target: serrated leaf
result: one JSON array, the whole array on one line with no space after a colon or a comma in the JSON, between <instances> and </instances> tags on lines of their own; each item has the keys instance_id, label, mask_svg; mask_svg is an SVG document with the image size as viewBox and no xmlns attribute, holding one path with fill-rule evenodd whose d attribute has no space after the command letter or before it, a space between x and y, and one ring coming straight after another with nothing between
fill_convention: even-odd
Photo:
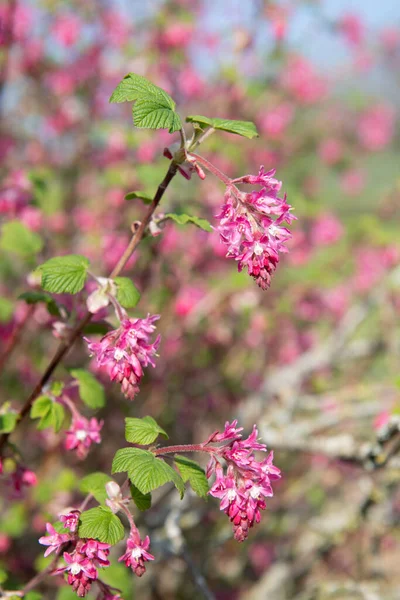
<instances>
[{"instance_id":1,"label":"serrated leaf","mask_svg":"<svg viewBox=\"0 0 400 600\"><path fill-rule=\"evenodd\" d=\"M60 430L64 421L65 413L64 407L59 403L55 401L50 397L45 395L41 395L35 400L30 411L30 415L32 419L38 418L40 419L37 427L40 430L50 427L53 427L56 433Z\"/></svg>"},{"instance_id":2,"label":"serrated leaf","mask_svg":"<svg viewBox=\"0 0 400 600\"><path fill-rule=\"evenodd\" d=\"M207 478L204 471L198 463L183 456L175 456L174 461L181 475L184 482L189 482L192 488L197 495L206 499L209 489Z\"/></svg>"},{"instance_id":3,"label":"serrated leaf","mask_svg":"<svg viewBox=\"0 0 400 600\"><path fill-rule=\"evenodd\" d=\"M162 429L152 417L148 416L142 418L125 418L125 437L128 442L137 444L146 445L150 444L155 441L158 436L162 435L168 440L168 436L164 429Z\"/></svg>"},{"instance_id":4,"label":"serrated leaf","mask_svg":"<svg viewBox=\"0 0 400 600\"><path fill-rule=\"evenodd\" d=\"M119 518L107 507L99 506L82 513L80 518L79 535L82 538L92 538L97 539L102 542L114 545L124 538L124 528Z\"/></svg>"},{"instance_id":5,"label":"serrated leaf","mask_svg":"<svg viewBox=\"0 0 400 600\"><path fill-rule=\"evenodd\" d=\"M90 492L99 503L104 503L107 497L107 493L105 487L108 482L112 481L112 478L108 475L104 473L100 472L95 472L88 475L81 480L79 486L80 491L87 494Z\"/></svg>"},{"instance_id":6,"label":"serrated leaf","mask_svg":"<svg viewBox=\"0 0 400 600\"><path fill-rule=\"evenodd\" d=\"M50 259L46 262L38 267L38 271L42 276L42 286L44 290L54 293L64 293L75 294L82 290L86 279L89 262L86 257L79 255L65 255L67 256L55 257Z\"/></svg>"},{"instance_id":7,"label":"serrated leaf","mask_svg":"<svg viewBox=\"0 0 400 600\"><path fill-rule=\"evenodd\" d=\"M180 117L175 111L175 103L171 97L162 89L152 83L144 77L133 73L128 73L114 91L109 102L116 103L130 101L135 102L133 109L133 117L134 125L140 128L162 129L166 128L172 133L181 129L182 125Z\"/></svg>"},{"instance_id":8,"label":"serrated leaf","mask_svg":"<svg viewBox=\"0 0 400 600\"><path fill-rule=\"evenodd\" d=\"M54 316L61 316L60 310L55 301L50 295L40 291L35 290L31 290L23 293L18 297L19 300L23 300L28 304L45 303L47 307L49 313Z\"/></svg>"},{"instance_id":9,"label":"serrated leaf","mask_svg":"<svg viewBox=\"0 0 400 600\"><path fill-rule=\"evenodd\" d=\"M37 233L30 230L20 221L9 221L2 226L0 241L0 247L4 250L18 254L21 256L28 256L36 254L42 250L43 244L41 237Z\"/></svg>"},{"instance_id":10,"label":"serrated leaf","mask_svg":"<svg viewBox=\"0 0 400 600\"><path fill-rule=\"evenodd\" d=\"M126 277L116 277L114 280L117 285L117 299L121 305L125 308L131 308L135 307L138 303L140 299L141 295L130 279Z\"/></svg>"},{"instance_id":11,"label":"serrated leaf","mask_svg":"<svg viewBox=\"0 0 400 600\"><path fill-rule=\"evenodd\" d=\"M220 130L235 134L251 139L259 136L255 124L249 121L232 120L219 118L210 118L198 115L188 116L186 119L187 122L199 124L202 128L207 127L211 127L217 130Z\"/></svg>"},{"instance_id":12,"label":"serrated leaf","mask_svg":"<svg viewBox=\"0 0 400 600\"><path fill-rule=\"evenodd\" d=\"M138 509L142 512L148 510L151 506L152 499L151 497L151 493L144 494L131 482L130 487L131 495L134 502Z\"/></svg>"},{"instance_id":13,"label":"serrated leaf","mask_svg":"<svg viewBox=\"0 0 400 600\"><path fill-rule=\"evenodd\" d=\"M125 200L129 200L138 199L142 200L147 205L152 203L153 199L151 196L143 192L138 191L134 191L125 195Z\"/></svg>"},{"instance_id":14,"label":"serrated leaf","mask_svg":"<svg viewBox=\"0 0 400 600\"><path fill-rule=\"evenodd\" d=\"M8 299L3 297L0 297L0 322L8 322L11 317L13 313L14 308L14 304Z\"/></svg>"},{"instance_id":15,"label":"serrated leaf","mask_svg":"<svg viewBox=\"0 0 400 600\"><path fill-rule=\"evenodd\" d=\"M6 433L11 433L14 429L16 425L17 421L17 414L12 412L7 412L9 413L0 414L0 432L1 434Z\"/></svg>"},{"instance_id":16,"label":"serrated leaf","mask_svg":"<svg viewBox=\"0 0 400 600\"><path fill-rule=\"evenodd\" d=\"M92 409L97 409L103 407L105 404L105 394L103 385L89 372L83 369L72 369L70 372L72 377L78 381L79 389L79 394L83 402Z\"/></svg>"},{"instance_id":17,"label":"serrated leaf","mask_svg":"<svg viewBox=\"0 0 400 600\"><path fill-rule=\"evenodd\" d=\"M146 494L168 482L173 482L183 498L184 493L184 483L179 474L162 459L156 457L152 452L136 448L124 448L117 451L112 464L112 472L127 472L131 481L139 490L142 494Z\"/></svg>"},{"instance_id":18,"label":"serrated leaf","mask_svg":"<svg viewBox=\"0 0 400 600\"><path fill-rule=\"evenodd\" d=\"M182 214L168 213L164 215L163 219L170 219L180 225L184 225L189 223L193 224L203 230L212 233L213 229L211 225L206 219L188 215L186 214Z\"/></svg>"}]
</instances>

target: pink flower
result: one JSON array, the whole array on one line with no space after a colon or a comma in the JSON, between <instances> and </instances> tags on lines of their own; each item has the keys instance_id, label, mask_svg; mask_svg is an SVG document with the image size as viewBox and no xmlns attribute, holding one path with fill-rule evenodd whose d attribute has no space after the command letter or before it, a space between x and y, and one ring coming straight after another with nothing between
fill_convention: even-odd
<instances>
[{"instance_id":1,"label":"pink flower","mask_svg":"<svg viewBox=\"0 0 400 600\"><path fill-rule=\"evenodd\" d=\"M64 552L63 557L67 565L58 569L53 574L67 573L68 584L70 584L79 597L85 597L91 588L92 582L98 578L98 573L97 569L109 566L108 556L110 545L99 542L93 539L78 540L74 551L71 553Z\"/></svg>"},{"instance_id":2,"label":"pink flower","mask_svg":"<svg viewBox=\"0 0 400 600\"><path fill-rule=\"evenodd\" d=\"M319 216L313 224L311 232L311 237L313 244L320 246L333 244L341 238L343 233L343 228L341 222L332 214L326 213Z\"/></svg>"},{"instance_id":3,"label":"pink flower","mask_svg":"<svg viewBox=\"0 0 400 600\"><path fill-rule=\"evenodd\" d=\"M261 511L266 508L265 498L273 496L271 481L281 478L280 471L273 463L273 455L272 451L262 462L255 459L254 451L266 451L266 446L257 441L258 432L255 425L248 439L241 440L241 428L236 428L237 422L233 420L232 424L226 423L225 430L222 434L216 433L212 435L207 443L230 440L230 443L217 448L211 451L212 455L207 468L207 478L214 474L216 479L208 494L220 499L220 507L229 517L233 525L235 539L242 542L247 538L250 528L261 519ZM219 459L224 459L228 466L225 473Z\"/></svg>"},{"instance_id":4,"label":"pink flower","mask_svg":"<svg viewBox=\"0 0 400 600\"><path fill-rule=\"evenodd\" d=\"M358 169L351 169L343 173L340 181L340 185L343 192L350 196L356 196L360 194L364 188L365 184L365 175L363 171Z\"/></svg>"},{"instance_id":5,"label":"pink flower","mask_svg":"<svg viewBox=\"0 0 400 600\"><path fill-rule=\"evenodd\" d=\"M124 561L127 567L131 567L137 576L140 577L144 574L146 569L144 563L148 561L154 560L154 556L149 553L148 551L150 544L150 539L148 535L144 540L141 540L138 530L132 529L129 537L127 541L127 545L125 554L119 558L119 562Z\"/></svg>"},{"instance_id":6,"label":"pink flower","mask_svg":"<svg viewBox=\"0 0 400 600\"><path fill-rule=\"evenodd\" d=\"M51 535L39 537L39 543L48 547L44 554L45 558L53 552L58 552L63 544L71 540L70 534L61 534L57 532L51 523L46 523L46 531Z\"/></svg>"},{"instance_id":7,"label":"pink flower","mask_svg":"<svg viewBox=\"0 0 400 600\"><path fill-rule=\"evenodd\" d=\"M282 103L280 105L270 109L263 114L260 119L260 130L272 139L277 139L281 138L292 119L294 114L294 109L292 105L288 103Z\"/></svg>"},{"instance_id":8,"label":"pink flower","mask_svg":"<svg viewBox=\"0 0 400 600\"><path fill-rule=\"evenodd\" d=\"M129 399L133 399L139 389L139 384L143 375L143 368L149 365L155 366L153 358L156 354L160 341L160 336L157 336L154 342L150 343L150 336L155 330L154 322L159 319L158 315L152 316L148 315L146 319L124 319L119 328L108 333L98 342L92 342L85 338L88 344L89 352L96 357L98 366L106 366L111 380L121 384L122 391Z\"/></svg>"},{"instance_id":9,"label":"pink flower","mask_svg":"<svg viewBox=\"0 0 400 600\"><path fill-rule=\"evenodd\" d=\"M364 112L361 117L358 124L358 135L360 142L365 149L372 151L376 151L384 149L392 139L394 132L395 113L391 107L383 105L377 105Z\"/></svg>"},{"instance_id":10,"label":"pink flower","mask_svg":"<svg viewBox=\"0 0 400 600\"><path fill-rule=\"evenodd\" d=\"M24 488L27 487L32 487L37 485L37 478L34 472L26 468L21 465L18 465L15 471L11 475L10 479L10 483L13 488L14 497L18 498L22 497Z\"/></svg>"},{"instance_id":11,"label":"pink flower","mask_svg":"<svg viewBox=\"0 0 400 600\"><path fill-rule=\"evenodd\" d=\"M342 33L349 44L356 47L361 45L363 41L365 33L363 24L359 16L355 14L351 13L346 13L340 20L338 24L339 29Z\"/></svg>"},{"instance_id":12,"label":"pink flower","mask_svg":"<svg viewBox=\"0 0 400 600\"><path fill-rule=\"evenodd\" d=\"M282 184L274 178L275 170L265 172L262 166L257 176L248 175L231 181L227 186L224 204L221 211L217 217L220 221L218 228L222 242L228 246L226 257L233 258L238 262L238 271L246 267L248 272L262 289L269 287L272 273L276 270L280 252L288 252L285 243L291 236L290 230L281 226L284 221L290 224L295 217L290 213L291 207L286 201L286 195L282 198L277 197ZM235 184L245 184L257 185L262 188L248 193L241 192Z\"/></svg>"},{"instance_id":13,"label":"pink flower","mask_svg":"<svg viewBox=\"0 0 400 600\"><path fill-rule=\"evenodd\" d=\"M327 87L325 80L315 71L314 66L303 57L298 56L294 56L289 59L286 70L282 71L281 82L283 88L287 90L300 102L304 104L312 104L320 100L326 95Z\"/></svg>"},{"instance_id":14,"label":"pink flower","mask_svg":"<svg viewBox=\"0 0 400 600\"><path fill-rule=\"evenodd\" d=\"M319 156L324 163L328 165L332 165L338 162L342 156L343 152L342 143L338 140L334 138L329 138L323 141L322 141L318 149Z\"/></svg>"},{"instance_id":15,"label":"pink flower","mask_svg":"<svg viewBox=\"0 0 400 600\"><path fill-rule=\"evenodd\" d=\"M59 517L65 528L69 529L72 533L76 532L78 528L80 515L81 514L79 510L72 510L66 514L63 514Z\"/></svg>"},{"instance_id":16,"label":"pink flower","mask_svg":"<svg viewBox=\"0 0 400 600\"><path fill-rule=\"evenodd\" d=\"M68 450L76 450L79 458L83 459L87 456L90 446L94 443L100 443L101 441L100 431L103 425L103 421L98 422L96 418L92 418L89 420L82 416L73 417L70 430L66 432L65 448Z\"/></svg>"},{"instance_id":17,"label":"pink flower","mask_svg":"<svg viewBox=\"0 0 400 600\"><path fill-rule=\"evenodd\" d=\"M65 14L57 17L52 27L52 32L54 36L61 45L67 48L72 46L75 44L79 37L81 29L81 22L79 18L72 14Z\"/></svg>"}]
</instances>

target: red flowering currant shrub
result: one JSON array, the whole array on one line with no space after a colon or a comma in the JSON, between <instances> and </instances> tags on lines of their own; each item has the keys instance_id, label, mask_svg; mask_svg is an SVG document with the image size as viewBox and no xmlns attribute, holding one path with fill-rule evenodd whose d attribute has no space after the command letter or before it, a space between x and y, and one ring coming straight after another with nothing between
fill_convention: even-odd
<instances>
[{"instance_id":1,"label":"red flowering currant shrub","mask_svg":"<svg viewBox=\"0 0 400 600\"><path fill-rule=\"evenodd\" d=\"M224 1L184 0L144 3L9 0L0 6L0 374L0 597L31 600L163 598L396 598L400 424L398 419L400 200L396 154L399 146L395 89L400 58L400 30L389 22L370 27L367 16L340 10L332 16L327 2L249 2L232 11Z\"/></svg>"}]
</instances>

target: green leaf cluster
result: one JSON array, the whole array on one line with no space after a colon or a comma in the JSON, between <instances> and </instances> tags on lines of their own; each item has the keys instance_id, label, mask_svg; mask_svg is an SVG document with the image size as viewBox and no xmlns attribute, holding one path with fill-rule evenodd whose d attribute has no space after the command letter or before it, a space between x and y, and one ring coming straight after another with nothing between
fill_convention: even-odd
<instances>
[{"instance_id":1,"label":"green leaf cluster","mask_svg":"<svg viewBox=\"0 0 400 600\"><path fill-rule=\"evenodd\" d=\"M103 504L107 497L105 486L108 482L112 481L112 478L106 474L101 472L95 472L88 475L81 480L79 486L80 491L86 494L92 494L95 499L100 503Z\"/></svg>"}]
</instances>

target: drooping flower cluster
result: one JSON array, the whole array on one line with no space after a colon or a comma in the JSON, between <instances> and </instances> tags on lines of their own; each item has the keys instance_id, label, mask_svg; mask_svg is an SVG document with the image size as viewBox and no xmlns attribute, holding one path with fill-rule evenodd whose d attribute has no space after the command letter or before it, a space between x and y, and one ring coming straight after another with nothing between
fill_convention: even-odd
<instances>
[{"instance_id":1,"label":"drooping flower cluster","mask_svg":"<svg viewBox=\"0 0 400 600\"><path fill-rule=\"evenodd\" d=\"M119 558L119 562L124 561L126 566L132 568L132 571L140 578L146 571L145 562L154 560L154 556L148 552L150 544L150 539L147 535L144 540L141 539L139 532L136 528L132 527L131 530L130 535L127 541L126 551L124 555Z\"/></svg>"},{"instance_id":2,"label":"drooping flower cluster","mask_svg":"<svg viewBox=\"0 0 400 600\"><path fill-rule=\"evenodd\" d=\"M93 443L101 443L100 431L103 425L103 421L99 421L94 417L89 420L78 413L73 417L70 428L66 433L65 446L66 450L76 450L77 454L80 459L86 458L90 447Z\"/></svg>"},{"instance_id":3,"label":"drooping flower cluster","mask_svg":"<svg viewBox=\"0 0 400 600\"><path fill-rule=\"evenodd\" d=\"M258 461L254 455L255 451L266 451L266 446L257 441L258 432L255 425L251 434L247 439L243 440L241 434L242 428L237 428L237 420L226 423L224 433L216 432L208 439L207 444L218 442L228 442L213 451L207 469L207 478L215 474L216 479L208 494L220 499L220 507L229 517L233 524L234 536L237 541L243 541L247 538L250 528L261 519L260 511L266 508L265 498L273 496L272 481L280 478L280 470L273 463L273 451L264 460ZM225 459L227 467L225 472L219 459Z\"/></svg>"},{"instance_id":4,"label":"drooping flower cluster","mask_svg":"<svg viewBox=\"0 0 400 600\"><path fill-rule=\"evenodd\" d=\"M159 334L153 343L150 342L150 336L155 330L155 321L159 320L159 315L148 316L144 319L123 319L119 328L108 333L98 342L92 342L85 338L88 344L89 352L96 357L98 366L102 366L106 368L112 381L118 381L121 385L122 391L130 400L139 392L139 384L143 374L143 368L149 365L155 366L153 358L156 354L160 341Z\"/></svg>"},{"instance_id":5,"label":"drooping flower cluster","mask_svg":"<svg viewBox=\"0 0 400 600\"><path fill-rule=\"evenodd\" d=\"M54 575L66 573L68 582L79 597L85 597L91 588L92 582L98 579L98 568L108 567L110 564L108 557L110 545L93 539L81 539L78 537L77 530L80 514L80 510L72 510L68 513L60 516L65 528L69 529L71 533L60 533L49 523L46 524L46 529L49 535L40 538L39 543L43 545L48 546L44 555L46 557L52 553L60 553L63 546L65 550L70 549L70 552L62 552L66 565L57 569L53 572ZM68 546L64 546L67 542Z\"/></svg>"},{"instance_id":6,"label":"drooping flower cluster","mask_svg":"<svg viewBox=\"0 0 400 600\"><path fill-rule=\"evenodd\" d=\"M63 555L66 565L56 570L54 574L67 573L68 584L71 585L74 590L79 597L84 597L89 591L93 582L98 578L98 568L108 567L110 564L108 557L110 545L98 541L93 539L83 539L78 541L72 553L64 552Z\"/></svg>"},{"instance_id":7,"label":"drooping flower cluster","mask_svg":"<svg viewBox=\"0 0 400 600\"><path fill-rule=\"evenodd\" d=\"M231 181L227 186L224 204L221 211L217 216L220 222L217 228L222 241L228 248L226 256L237 260L239 272L246 266L248 272L262 289L267 289L270 284L271 276L275 270L278 262L280 252L288 252L285 243L292 235L287 228L282 226L283 221L290 224L295 217L290 213L291 207L286 200L286 194L282 199L278 196L282 183L274 178L275 170L265 172L262 166L257 176L248 175ZM261 190L254 190L249 193L241 192L235 184L248 184L261 186Z\"/></svg>"}]
</instances>

